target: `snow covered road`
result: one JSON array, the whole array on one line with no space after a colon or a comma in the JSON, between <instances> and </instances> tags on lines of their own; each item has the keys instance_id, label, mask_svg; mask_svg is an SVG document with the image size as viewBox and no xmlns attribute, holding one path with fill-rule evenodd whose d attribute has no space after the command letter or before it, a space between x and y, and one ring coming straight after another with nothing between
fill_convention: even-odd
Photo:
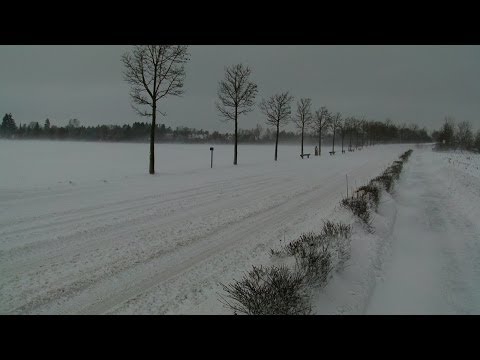
<instances>
[{"instance_id":1,"label":"snow covered road","mask_svg":"<svg viewBox=\"0 0 480 360\"><path fill-rule=\"evenodd\" d=\"M436 153L428 149L423 151L416 149L413 154L396 188L395 198L397 209L390 245L390 255L385 258L384 272L373 293L367 308L366 314L480 314L480 173L478 169L479 156L466 154Z\"/></svg>"},{"instance_id":2,"label":"snow covered road","mask_svg":"<svg viewBox=\"0 0 480 360\"><path fill-rule=\"evenodd\" d=\"M159 152L160 175L150 176L127 169L128 177L102 173L103 160L100 152L95 152L98 161L61 184L57 184L55 171L42 177L43 184L35 186L30 178L23 186L14 186L15 173L4 178L11 186L0 187L0 313L71 314L136 313L146 314L199 313L229 313L218 300L219 282L226 283L238 277L253 265L268 261L268 250L283 237L290 239L307 230L312 220L328 216L345 193L345 174L349 177L350 184L360 185L379 173L407 147L399 145L373 147L345 155L298 160L298 148L284 146L278 163L272 162L272 146L243 146L239 166L231 166L231 147L216 146L216 168L210 169L203 167L203 158L192 152L184 168L170 162ZM123 161L124 155L117 149L108 162ZM145 159L145 146L138 144L138 158ZM158 149L176 152L174 146L159 145ZM130 158L133 145L126 145Z\"/></svg>"}]
</instances>

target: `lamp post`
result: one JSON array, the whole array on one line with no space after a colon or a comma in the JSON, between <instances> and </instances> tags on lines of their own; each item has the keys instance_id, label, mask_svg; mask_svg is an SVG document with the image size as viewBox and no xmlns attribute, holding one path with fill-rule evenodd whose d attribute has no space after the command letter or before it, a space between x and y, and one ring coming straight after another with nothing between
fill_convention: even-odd
<instances>
[{"instance_id":1,"label":"lamp post","mask_svg":"<svg viewBox=\"0 0 480 360\"><path fill-rule=\"evenodd\" d=\"M211 155L211 168L213 168L213 153L214 147L210 147Z\"/></svg>"}]
</instances>

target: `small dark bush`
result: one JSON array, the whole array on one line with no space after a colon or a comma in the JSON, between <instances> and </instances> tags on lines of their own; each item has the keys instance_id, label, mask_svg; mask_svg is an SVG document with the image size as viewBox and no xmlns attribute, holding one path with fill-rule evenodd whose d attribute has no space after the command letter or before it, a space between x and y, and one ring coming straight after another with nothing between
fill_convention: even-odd
<instances>
[{"instance_id":1,"label":"small dark bush","mask_svg":"<svg viewBox=\"0 0 480 360\"><path fill-rule=\"evenodd\" d=\"M405 152L405 153L400 156L400 158L402 162L406 162L412 153L413 151L414 150L410 149L409 150Z\"/></svg>"},{"instance_id":2,"label":"small dark bush","mask_svg":"<svg viewBox=\"0 0 480 360\"><path fill-rule=\"evenodd\" d=\"M374 182L371 182L367 185L362 186L356 190L356 192L360 197L365 198L372 203L374 208L377 209L380 199L380 189L376 186Z\"/></svg>"},{"instance_id":3,"label":"small dark bush","mask_svg":"<svg viewBox=\"0 0 480 360\"><path fill-rule=\"evenodd\" d=\"M391 191L393 187L393 183L394 179L392 174L387 170L383 172L380 176L378 176L371 181L374 183L378 183L382 185L384 187L386 191L391 192Z\"/></svg>"},{"instance_id":4,"label":"small dark bush","mask_svg":"<svg viewBox=\"0 0 480 360\"><path fill-rule=\"evenodd\" d=\"M370 223L370 215L368 203L365 197L351 197L342 199L341 204L344 207L351 210L353 214L360 218L360 219L366 223Z\"/></svg>"},{"instance_id":5,"label":"small dark bush","mask_svg":"<svg viewBox=\"0 0 480 360\"><path fill-rule=\"evenodd\" d=\"M228 285L221 284L230 301L222 297L222 302L227 306L236 312L252 315L300 315L309 314L311 310L308 299L308 295L304 288L304 279L301 273L292 272L286 267L255 267L240 280Z\"/></svg>"},{"instance_id":6,"label":"small dark bush","mask_svg":"<svg viewBox=\"0 0 480 360\"><path fill-rule=\"evenodd\" d=\"M303 253L307 252L309 247L315 247L319 240L321 236L312 232L303 234L297 239L284 246L281 253L285 254L289 256L295 256L296 254Z\"/></svg>"},{"instance_id":7,"label":"small dark bush","mask_svg":"<svg viewBox=\"0 0 480 360\"><path fill-rule=\"evenodd\" d=\"M335 238L337 238L341 237L346 238L350 236L351 234L351 226L346 224L340 223L342 222L335 223L331 221L327 220L328 221L324 221L324 223L321 234L326 237Z\"/></svg>"},{"instance_id":8,"label":"small dark bush","mask_svg":"<svg viewBox=\"0 0 480 360\"><path fill-rule=\"evenodd\" d=\"M340 205L352 211L352 213L358 217L362 221L366 228L368 232L373 233L374 229L372 225L371 212L370 214L369 204L366 197L352 197L348 198L343 198Z\"/></svg>"},{"instance_id":9,"label":"small dark bush","mask_svg":"<svg viewBox=\"0 0 480 360\"><path fill-rule=\"evenodd\" d=\"M296 271L304 280L306 284L324 286L327 282L328 276L333 269L332 262L332 255L329 248L331 243L325 238L320 246L303 247L301 252L295 254L296 267Z\"/></svg>"},{"instance_id":10,"label":"small dark bush","mask_svg":"<svg viewBox=\"0 0 480 360\"><path fill-rule=\"evenodd\" d=\"M396 162L385 171L390 175L391 175L394 180L398 180L401 172L402 171L403 163L396 163Z\"/></svg>"}]
</instances>

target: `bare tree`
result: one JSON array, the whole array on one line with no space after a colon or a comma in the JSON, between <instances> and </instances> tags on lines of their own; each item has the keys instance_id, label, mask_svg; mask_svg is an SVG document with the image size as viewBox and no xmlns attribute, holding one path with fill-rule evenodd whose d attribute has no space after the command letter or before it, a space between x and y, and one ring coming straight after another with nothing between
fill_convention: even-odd
<instances>
[{"instance_id":1,"label":"bare tree","mask_svg":"<svg viewBox=\"0 0 480 360\"><path fill-rule=\"evenodd\" d=\"M458 131L456 135L456 141L458 145L461 149L465 149L467 150L471 149L474 140L471 123L467 121L463 121L458 124Z\"/></svg>"},{"instance_id":2,"label":"bare tree","mask_svg":"<svg viewBox=\"0 0 480 360\"><path fill-rule=\"evenodd\" d=\"M351 145L352 134L354 133L356 138L355 145L355 149L358 149L359 143L359 132L361 124L360 120L354 117L350 117L349 120L350 137L350 147Z\"/></svg>"},{"instance_id":3,"label":"bare tree","mask_svg":"<svg viewBox=\"0 0 480 360\"><path fill-rule=\"evenodd\" d=\"M183 86L184 86L185 74L184 64L189 60L188 46L184 45L139 45L141 46L134 46L133 51L125 53L122 57L122 61L125 67L124 76L125 81L129 83L131 87L130 95L133 101L132 106L139 115L151 117L152 121L150 136L150 150L149 173L154 175L155 171L154 141L156 124L156 116L157 112L165 116L165 113L160 112L157 105L158 101L170 95L175 96L180 96L184 93Z\"/></svg>"},{"instance_id":4,"label":"bare tree","mask_svg":"<svg viewBox=\"0 0 480 360\"><path fill-rule=\"evenodd\" d=\"M480 153L480 130L478 130L475 136L474 145L473 145L477 152L478 153Z\"/></svg>"},{"instance_id":5,"label":"bare tree","mask_svg":"<svg viewBox=\"0 0 480 360\"><path fill-rule=\"evenodd\" d=\"M353 151L352 144L352 136L354 129L354 123L355 119L353 117L349 117L345 119L344 124L346 132L349 134L349 143L348 152Z\"/></svg>"},{"instance_id":6,"label":"bare tree","mask_svg":"<svg viewBox=\"0 0 480 360\"><path fill-rule=\"evenodd\" d=\"M349 122L348 124L348 119L344 119L340 121L339 120L338 128L340 129L341 133L341 146L342 154L345 153L344 148L344 140L346 133L348 130Z\"/></svg>"},{"instance_id":7,"label":"bare tree","mask_svg":"<svg viewBox=\"0 0 480 360\"><path fill-rule=\"evenodd\" d=\"M335 153L334 148L336 132L336 130L339 126L341 123L341 115L338 111L334 116L330 116L329 119L330 127L331 127L333 132L332 149L332 153Z\"/></svg>"},{"instance_id":8,"label":"bare tree","mask_svg":"<svg viewBox=\"0 0 480 360\"><path fill-rule=\"evenodd\" d=\"M367 134L368 130L368 122L367 120L363 118L361 121L361 125L362 136L362 140L361 145L362 143L362 149L364 145L365 147L365 135Z\"/></svg>"},{"instance_id":9,"label":"bare tree","mask_svg":"<svg viewBox=\"0 0 480 360\"><path fill-rule=\"evenodd\" d=\"M301 129L301 154L303 157L304 151L303 153L304 145L304 133L305 127L308 127L311 123L312 119L311 108L311 98L301 98L299 102L297 102L297 110L296 114L292 119L297 128Z\"/></svg>"},{"instance_id":10,"label":"bare tree","mask_svg":"<svg viewBox=\"0 0 480 360\"><path fill-rule=\"evenodd\" d=\"M326 107L324 106L317 110L315 112L315 116L313 122L313 127L314 131L318 134L319 147L318 145L319 152L319 156L321 156L321 146L322 134L322 130L327 130L328 126L329 122L328 124L329 113Z\"/></svg>"},{"instance_id":11,"label":"bare tree","mask_svg":"<svg viewBox=\"0 0 480 360\"><path fill-rule=\"evenodd\" d=\"M268 100L263 99L259 106L262 113L266 116L266 120L267 124L276 127L275 157L275 161L277 161L278 148L279 134L280 127L287 124L289 122L291 113L291 104L293 97L287 92L283 92L285 93L276 94L267 99Z\"/></svg>"},{"instance_id":12,"label":"bare tree","mask_svg":"<svg viewBox=\"0 0 480 360\"><path fill-rule=\"evenodd\" d=\"M225 79L219 82L218 96L221 102L216 102L216 108L224 118L224 121L228 121L233 120L235 123L235 131L234 160L233 164L237 166L237 148L238 142L237 138L238 130L238 115L245 114L253 110L254 100L257 93L257 85L249 80L249 76L251 75L251 71L249 67L242 64L238 64L225 68Z\"/></svg>"},{"instance_id":13,"label":"bare tree","mask_svg":"<svg viewBox=\"0 0 480 360\"><path fill-rule=\"evenodd\" d=\"M365 118L363 117L360 119L356 119L355 122L356 140L356 149L358 149L360 147L359 136L361 133L362 137L361 139L363 143L363 133L362 129L363 129L362 125L365 121ZM362 142L362 146L363 148L363 144Z\"/></svg>"}]
</instances>

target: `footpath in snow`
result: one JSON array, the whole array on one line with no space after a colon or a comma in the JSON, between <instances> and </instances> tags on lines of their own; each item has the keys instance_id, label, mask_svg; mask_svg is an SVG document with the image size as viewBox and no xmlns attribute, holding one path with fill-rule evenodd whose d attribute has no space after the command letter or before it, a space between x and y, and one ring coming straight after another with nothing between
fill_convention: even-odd
<instances>
[{"instance_id":1,"label":"footpath in snow","mask_svg":"<svg viewBox=\"0 0 480 360\"><path fill-rule=\"evenodd\" d=\"M479 155L435 152L428 148L423 150L416 148L394 190L393 201L396 209L390 238L386 238L387 245L384 253L382 269L377 273L377 282L365 310L365 314L480 314L480 173L478 169Z\"/></svg>"}]
</instances>

